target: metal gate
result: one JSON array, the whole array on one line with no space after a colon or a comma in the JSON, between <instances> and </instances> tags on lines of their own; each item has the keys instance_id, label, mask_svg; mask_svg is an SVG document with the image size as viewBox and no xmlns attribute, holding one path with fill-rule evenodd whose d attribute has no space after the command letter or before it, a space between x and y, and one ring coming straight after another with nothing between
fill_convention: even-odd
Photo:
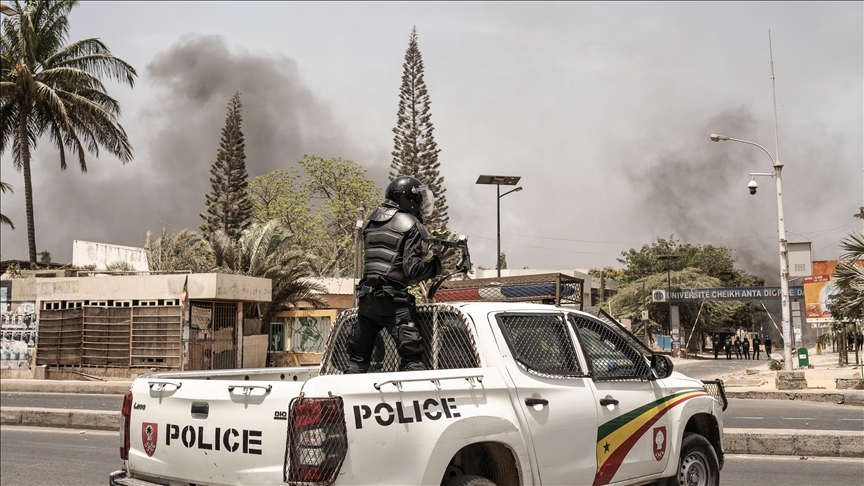
<instances>
[{"instance_id":1,"label":"metal gate","mask_svg":"<svg viewBox=\"0 0 864 486\"><path fill-rule=\"evenodd\" d=\"M231 369L236 368L237 347L236 336L237 317L238 309L236 303L213 302L192 301L190 310L191 320L187 370L208 370Z\"/></svg>"}]
</instances>

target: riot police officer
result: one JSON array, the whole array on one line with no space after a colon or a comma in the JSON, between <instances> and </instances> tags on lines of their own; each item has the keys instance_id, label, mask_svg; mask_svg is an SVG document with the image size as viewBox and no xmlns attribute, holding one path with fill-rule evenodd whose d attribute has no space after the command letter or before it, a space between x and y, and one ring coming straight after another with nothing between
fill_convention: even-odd
<instances>
[{"instance_id":1,"label":"riot police officer","mask_svg":"<svg viewBox=\"0 0 864 486\"><path fill-rule=\"evenodd\" d=\"M720 346L720 341L719 337L715 334L712 339L712 346L715 360L718 359L718 355Z\"/></svg>"},{"instance_id":2,"label":"riot police officer","mask_svg":"<svg viewBox=\"0 0 864 486\"><path fill-rule=\"evenodd\" d=\"M761 345L761 340L758 334L754 336L753 343L753 359L757 359L756 360L760 359Z\"/></svg>"},{"instance_id":3,"label":"riot police officer","mask_svg":"<svg viewBox=\"0 0 864 486\"><path fill-rule=\"evenodd\" d=\"M772 346L772 342L769 336L766 336L764 342L765 349L767 357L770 358L771 356Z\"/></svg>"},{"instance_id":4,"label":"riot police officer","mask_svg":"<svg viewBox=\"0 0 864 486\"><path fill-rule=\"evenodd\" d=\"M727 336L725 340L724 349L725 347L726 358L727 360L731 359L732 343L731 337Z\"/></svg>"},{"instance_id":5,"label":"riot police officer","mask_svg":"<svg viewBox=\"0 0 864 486\"><path fill-rule=\"evenodd\" d=\"M348 366L344 373L366 373L369 368L376 337L382 328L387 330L394 340L400 359L400 370L423 370L422 355L422 338L417 318L414 297L407 292L408 284L433 278L441 273L441 263L456 252L449 248L439 256L426 259L430 246L428 233L421 219L429 215L434 207L434 194L415 177L399 176L388 185L385 192L385 201L370 215L363 231L365 252L364 273L358 285L358 321L348 342Z\"/></svg>"},{"instance_id":6,"label":"riot police officer","mask_svg":"<svg viewBox=\"0 0 864 486\"><path fill-rule=\"evenodd\" d=\"M742 344L740 338L741 337L736 336L734 343L733 342L736 358L740 360L742 358L741 354L741 350Z\"/></svg>"}]
</instances>

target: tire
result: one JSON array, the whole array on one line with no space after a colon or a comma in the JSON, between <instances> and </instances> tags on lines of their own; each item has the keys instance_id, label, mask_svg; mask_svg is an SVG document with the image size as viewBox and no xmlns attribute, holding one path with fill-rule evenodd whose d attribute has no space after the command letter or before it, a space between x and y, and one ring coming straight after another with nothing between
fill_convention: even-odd
<instances>
[{"instance_id":1,"label":"tire","mask_svg":"<svg viewBox=\"0 0 864 486\"><path fill-rule=\"evenodd\" d=\"M686 432L683 437L676 475L665 479L664 486L719 486L719 462L715 450L705 437L694 433Z\"/></svg>"},{"instance_id":2,"label":"tire","mask_svg":"<svg viewBox=\"0 0 864 486\"><path fill-rule=\"evenodd\" d=\"M442 485L445 486L496 486L495 483L488 479L479 476L467 475L464 475L452 478Z\"/></svg>"}]
</instances>

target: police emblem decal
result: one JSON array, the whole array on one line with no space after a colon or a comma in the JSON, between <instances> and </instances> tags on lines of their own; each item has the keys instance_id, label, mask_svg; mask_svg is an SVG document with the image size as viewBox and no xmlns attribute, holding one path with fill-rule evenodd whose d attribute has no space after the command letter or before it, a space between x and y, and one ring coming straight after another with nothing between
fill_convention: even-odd
<instances>
[{"instance_id":1,"label":"police emblem decal","mask_svg":"<svg viewBox=\"0 0 864 486\"><path fill-rule=\"evenodd\" d=\"M156 449L158 438L158 424L154 423L146 423L142 423L142 441L144 450L148 457L152 457Z\"/></svg>"},{"instance_id":2,"label":"police emblem decal","mask_svg":"<svg viewBox=\"0 0 864 486\"><path fill-rule=\"evenodd\" d=\"M665 455L666 445L666 430L665 426L653 428L653 450L655 459L658 461L662 460Z\"/></svg>"}]
</instances>

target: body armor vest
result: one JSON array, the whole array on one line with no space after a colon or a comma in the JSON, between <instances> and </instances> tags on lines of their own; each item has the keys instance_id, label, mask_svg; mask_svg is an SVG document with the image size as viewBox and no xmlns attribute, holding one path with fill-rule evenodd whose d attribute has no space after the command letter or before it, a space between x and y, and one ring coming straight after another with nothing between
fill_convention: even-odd
<instances>
[{"instance_id":1,"label":"body armor vest","mask_svg":"<svg viewBox=\"0 0 864 486\"><path fill-rule=\"evenodd\" d=\"M409 280L405 273L402 258L406 235L419 221L415 216L387 206L381 206L370 215L368 224L364 232L365 255L364 262L364 278L374 287L389 283L398 283L405 287L409 285ZM429 237L423 225L418 226L425 239ZM382 277L390 281L382 282L380 278L374 277ZM377 286L375 281L380 282Z\"/></svg>"}]
</instances>

